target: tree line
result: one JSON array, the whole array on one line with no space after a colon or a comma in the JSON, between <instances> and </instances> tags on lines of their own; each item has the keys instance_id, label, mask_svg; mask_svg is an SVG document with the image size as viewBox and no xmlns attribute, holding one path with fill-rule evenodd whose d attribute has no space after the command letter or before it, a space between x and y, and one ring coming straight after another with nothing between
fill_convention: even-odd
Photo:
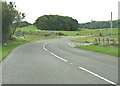
<instances>
[{"instance_id":1,"label":"tree line","mask_svg":"<svg viewBox=\"0 0 120 86\"><path fill-rule=\"evenodd\" d=\"M58 30L73 31L78 30L79 26L79 24L77 20L72 18L72 17L65 16L53 15L46 15L39 17L35 22L34 24L38 29L43 30Z\"/></svg>"},{"instance_id":2,"label":"tree line","mask_svg":"<svg viewBox=\"0 0 120 86\"><path fill-rule=\"evenodd\" d=\"M110 28L111 26L111 21L91 21L93 22L90 22L79 24L80 29L81 28L83 28L92 29L90 28L95 29L106 28ZM112 20L112 26L113 28L117 28L118 26L118 20L114 20L113 22Z\"/></svg>"}]
</instances>

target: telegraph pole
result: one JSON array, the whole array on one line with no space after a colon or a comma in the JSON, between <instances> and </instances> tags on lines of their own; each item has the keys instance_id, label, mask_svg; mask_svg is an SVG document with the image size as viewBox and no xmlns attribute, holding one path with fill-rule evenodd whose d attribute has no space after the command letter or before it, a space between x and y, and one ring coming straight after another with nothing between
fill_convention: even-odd
<instances>
[{"instance_id":1,"label":"telegraph pole","mask_svg":"<svg viewBox=\"0 0 120 86\"><path fill-rule=\"evenodd\" d=\"M111 38L112 36L112 27L113 29L112 22L112 11L111 14Z\"/></svg>"},{"instance_id":2,"label":"telegraph pole","mask_svg":"<svg viewBox=\"0 0 120 86\"><path fill-rule=\"evenodd\" d=\"M92 27L93 29L92 24L92 18L91 21L91 36L92 34Z\"/></svg>"}]
</instances>

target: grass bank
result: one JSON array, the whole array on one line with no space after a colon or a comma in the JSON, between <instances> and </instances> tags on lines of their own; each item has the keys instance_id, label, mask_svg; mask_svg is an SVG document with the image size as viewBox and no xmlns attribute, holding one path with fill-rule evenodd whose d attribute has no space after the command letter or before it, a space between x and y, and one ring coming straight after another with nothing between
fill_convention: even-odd
<instances>
[{"instance_id":1,"label":"grass bank","mask_svg":"<svg viewBox=\"0 0 120 86\"><path fill-rule=\"evenodd\" d=\"M0 63L2 59L2 46L0 46Z\"/></svg>"},{"instance_id":2,"label":"grass bank","mask_svg":"<svg viewBox=\"0 0 120 86\"><path fill-rule=\"evenodd\" d=\"M97 52L106 54L118 57L118 48L113 46L110 47L106 46L98 46L92 45L88 45L86 46L76 46L76 48L87 50Z\"/></svg>"},{"instance_id":3,"label":"grass bank","mask_svg":"<svg viewBox=\"0 0 120 86\"><path fill-rule=\"evenodd\" d=\"M2 52L1 55L2 53L0 60L1 61L11 52L14 48L23 44L28 43L27 41L11 41L7 43L7 44L2 46L1 48Z\"/></svg>"}]
</instances>

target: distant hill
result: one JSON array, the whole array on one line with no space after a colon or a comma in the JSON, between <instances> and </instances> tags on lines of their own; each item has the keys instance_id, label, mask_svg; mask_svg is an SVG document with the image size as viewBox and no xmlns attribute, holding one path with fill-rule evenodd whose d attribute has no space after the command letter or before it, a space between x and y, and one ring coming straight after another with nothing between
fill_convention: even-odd
<instances>
[{"instance_id":1,"label":"distant hill","mask_svg":"<svg viewBox=\"0 0 120 86\"><path fill-rule=\"evenodd\" d=\"M92 28L93 29L106 28L110 28L111 26L111 21L93 21L91 22L83 23L79 24L80 29L81 28L85 28L90 29ZM117 28L118 26L118 20L113 20L112 24L113 22L112 26L113 24L113 28Z\"/></svg>"}]
</instances>

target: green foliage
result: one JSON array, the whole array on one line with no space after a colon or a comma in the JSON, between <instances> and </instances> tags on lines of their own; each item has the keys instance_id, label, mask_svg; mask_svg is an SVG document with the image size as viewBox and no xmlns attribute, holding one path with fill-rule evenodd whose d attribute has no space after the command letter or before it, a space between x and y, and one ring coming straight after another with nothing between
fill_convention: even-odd
<instances>
[{"instance_id":1,"label":"green foliage","mask_svg":"<svg viewBox=\"0 0 120 86\"><path fill-rule=\"evenodd\" d=\"M110 28L111 26L111 21L93 21L91 22L83 23L79 25L81 29L82 28L86 28L91 29L92 28L93 29L106 28ZM115 20L112 22L113 28L117 28L118 26L118 20Z\"/></svg>"},{"instance_id":2,"label":"green foliage","mask_svg":"<svg viewBox=\"0 0 120 86\"><path fill-rule=\"evenodd\" d=\"M2 2L0 0L0 44L2 41Z\"/></svg>"},{"instance_id":3,"label":"green foliage","mask_svg":"<svg viewBox=\"0 0 120 86\"><path fill-rule=\"evenodd\" d=\"M15 26L20 28L25 27L31 25L32 25L32 24L26 21L21 21L21 23L20 21L18 25L15 25L18 23L14 23Z\"/></svg>"},{"instance_id":4,"label":"green foliage","mask_svg":"<svg viewBox=\"0 0 120 86\"><path fill-rule=\"evenodd\" d=\"M42 30L60 30L71 31L78 30L79 25L77 20L73 19L70 17L65 16L53 15L46 15L39 17L34 24L36 27Z\"/></svg>"},{"instance_id":5,"label":"green foliage","mask_svg":"<svg viewBox=\"0 0 120 86\"><path fill-rule=\"evenodd\" d=\"M14 26L14 22L15 23L21 22L19 21L25 17L25 15L21 13L16 10L16 6L15 3L11 2L9 2L9 5L7 2L3 1L2 4L2 35L3 33L2 37L2 41L3 43L7 41L11 36L13 34L14 34L16 28L15 27L17 26Z\"/></svg>"}]
</instances>

